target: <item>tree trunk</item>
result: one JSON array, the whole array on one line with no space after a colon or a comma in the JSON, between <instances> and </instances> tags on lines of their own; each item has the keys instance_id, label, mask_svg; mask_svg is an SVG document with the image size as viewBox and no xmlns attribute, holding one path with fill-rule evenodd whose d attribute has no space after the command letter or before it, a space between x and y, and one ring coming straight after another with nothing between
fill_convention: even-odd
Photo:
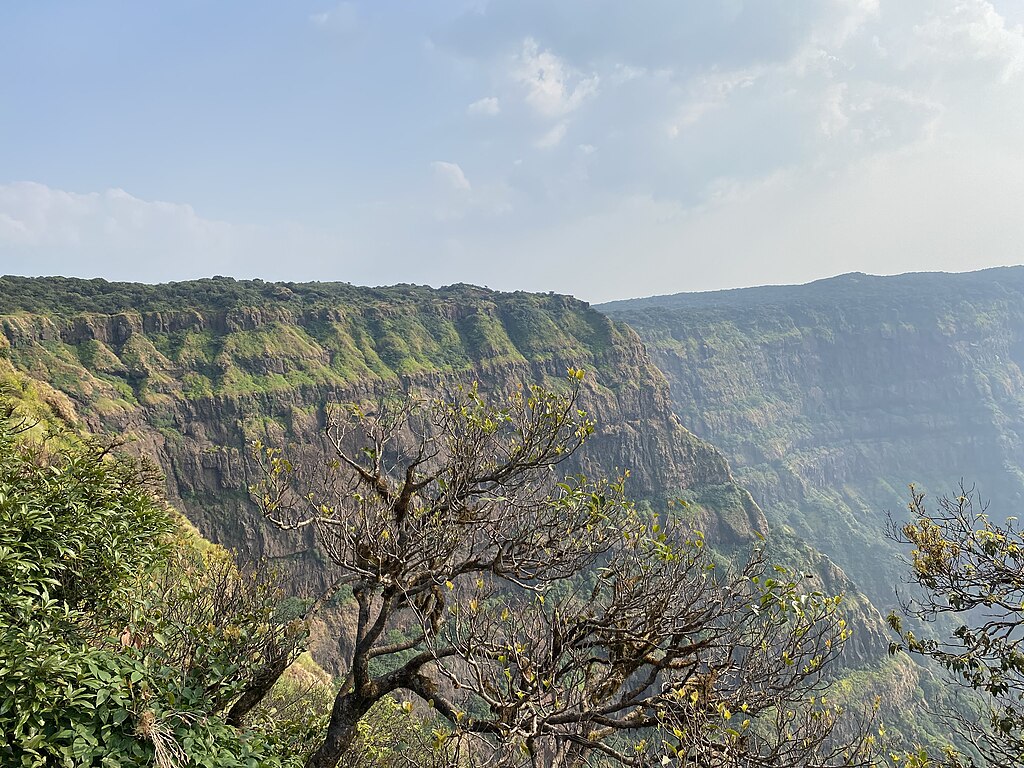
<instances>
[{"instance_id":1,"label":"tree trunk","mask_svg":"<svg viewBox=\"0 0 1024 768\"><path fill-rule=\"evenodd\" d=\"M288 652L274 659L255 674L253 678L229 710L227 717L227 724L237 727L241 726L246 715L264 699L290 664L291 657Z\"/></svg>"},{"instance_id":2,"label":"tree trunk","mask_svg":"<svg viewBox=\"0 0 1024 768\"><path fill-rule=\"evenodd\" d=\"M334 703L324 742L309 758L306 763L306 768L335 768L345 752L353 743L358 733L357 724L375 702L374 698L351 693L338 695Z\"/></svg>"}]
</instances>

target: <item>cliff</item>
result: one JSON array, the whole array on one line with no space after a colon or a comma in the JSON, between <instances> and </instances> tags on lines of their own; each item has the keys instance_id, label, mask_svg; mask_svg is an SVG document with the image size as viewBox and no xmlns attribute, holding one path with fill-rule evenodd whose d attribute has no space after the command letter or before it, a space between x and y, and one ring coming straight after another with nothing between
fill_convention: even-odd
<instances>
[{"instance_id":1,"label":"cliff","mask_svg":"<svg viewBox=\"0 0 1024 768\"><path fill-rule=\"evenodd\" d=\"M905 570L882 535L887 509L899 518L908 500L907 485L913 482L932 494L951 493L962 477L993 502L994 514L1013 514L1024 498L1024 270L1018 266L965 274L912 274L889 278L850 274L801 286L782 286L650 298L603 305L602 311L638 330L655 362L671 382L673 408L686 425L724 450L741 484L750 490L775 525L786 525L844 567L884 611L895 604L893 588Z\"/></svg>"},{"instance_id":2,"label":"cliff","mask_svg":"<svg viewBox=\"0 0 1024 768\"><path fill-rule=\"evenodd\" d=\"M326 403L361 399L398 386L430 391L448 380L479 380L484 388L499 392L526 381L557 382L571 365L590 370L584 404L600 427L580 466L598 473L633 468L632 494L656 501L682 494L694 502L706 534L727 549L752 541L752 532L766 527L760 511L734 482L722 454L684 429L670 408L667 384L647 356L636 334L574 299L556 295L502 294L463 285L437 291L413 286L366 290L335 284L287 285L217 279L155 287L76 280L4 278L0 283L0 357L20 387L30 382L67 420L90 432L123 435L132 447L152 457L166 472L169 498L210 538L253 556L301 559L301 541L268 533L252 507L246 490L252 480L247 447L252 440L296 444L317 453ZM317 582L322 574L316 561L299 568L304 579Z\"/></svg>"}]
</instances>

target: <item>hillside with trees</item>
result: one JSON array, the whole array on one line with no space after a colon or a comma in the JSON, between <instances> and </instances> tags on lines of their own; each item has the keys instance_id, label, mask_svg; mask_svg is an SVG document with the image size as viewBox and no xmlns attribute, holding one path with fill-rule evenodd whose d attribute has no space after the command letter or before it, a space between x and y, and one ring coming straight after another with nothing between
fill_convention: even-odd
<instances>
[{"instance_id":1,"label":"hillside with trees","mask_svg":"<svg viewBox=\"0 0 1024 768\"><path fill-rule=\"evenodd\" d=\"M705 596L725 623L691 627L740 644L747 642L728 627L772 627L772 606L791 590L808 595L810 616L825 604L810 596L842 596L843 655L829 668L837 699L864 713L880 697L875 719L898 744L940 744L949 739L923 702L942 702L946 694L935 678L905 656L887 657L888 634L880 613L837 565L784 527L772 526L715 447L690 433L673 413L669 388L634 331L568 296L498 293L472 287L360 289L345 285L241 283L219 278L190 284L140 286L93 281L5 279L0 362L5 387L78 432L123 438L126 450L151 460L163 473L165 495L207 538L280 571L290 594L306 604L330 594L309 625L309 649L324 669L342 683L355 673L357 658L381 644L403 665L435 645L435 636L418 638L413 620L430 607L415 600L379 614L386 579L370 586L365 611L382 618L382 634L361 635L363 607L351 584L334 589L349 562L312 522L286 531L255 489L268 479L251 446L286 450L288 466L306 470L335 466L340 448L358 464L372 446L333 442L331 429L344 403L368 404L397 397L408 402L452 402L451 393L476 382L482 403L506 403L535 384L556 395L566 392L566 371L586 371L574 388L577 406L593 423L584 446L566 452L555 479L582 474L592 479L625 477L623 509L664 536L672 554L694 564L676 583L667 575L666 588ZM439 693L420 697L453 716L464 710L482 730L550 707L535 671L519 665L465 684L465 669L449 670L467 701ZM580 586L552 585L559 597L513 614L548 629L598 608L571 599ZM625 678L596 685L595 694L624 693L644 668L660 686L679 672L640 654ZM646 696L621 704L625 725L653 726L652 712L668 705ZM582 748L579 716L549 714L553 734ZM486 688L511 679L520 687L521 705L496 699ZM616 568L613 549L579 553L590 569ZM458 595L481 605L491 596L493 573ZM361 681L371 689L395 667L366 655L372 669ZM704 593L685 580L704 566L720 585ZM657 658L672 658L685 636L653 641ZM353 487L328 502L334 512L366 494ZM770 592L759 619L742 618L762 588ZM807 574L804 579L759 574L765 563ZM531 759L542 761L562 747L536 743ZM729 698L727 685L720 703L731 719L742 700ZM805 675L792 650L777 658ZM569 497L585 488L565 479L567 490L549 489ZM637 594L638 605L657 606L653 593ZM683 739L674 744L682 757L694 744ZM586 582L600 605L600 580ZM700 553L687 555L688 543L700 540ZM646 741L636 754L657 755ZM764 681L781 671L767 666ZM494 618L478 608L481 623ZM385 474L384 486L402 479ZM622 593L611 578L611 594Z\"/></svg>"},{"instance_id":2,"label":"hillside with trees","mask_svg":"<svg viewBox=\"0 0 1024 768\"><path fill-rule=\"evenodd\" d=\"M472 388L425 404L405 399L349 411L364 449L350 456L338 424L331 424L338 448L332 464L303 473L276 449L254 445L265 481L253 489L272 524L294 532L309 525L341 576L316 602L290 601L267 562L241 567L230 553L203 540L161 500L154 470L117 452L117 446L66 432L44 407L29 408L9 395L0 422L0 576L9 586L0 602L0 723L8 739L0 754L11 765L312 766L409 764L423 766L659 765L677 761L727 766L756 761L800 766L869 765L874 759L872 733L827 702L831 669L850 633L836 597L803 590L796 575L766 569L759 548L741 568L721 572L693 527L639 510L622 495L622 482L592 482L579 475L556 484L551 473L593 434L593 424L576 405L584 372L573 369L566 393L534 387L492 407ZM359 612L346 676L335 683L299 658L308 645L310 622L324 601L347 593ZM414 715L398 694L416 697L436 714Z\"/></svg>"}]
</instances>

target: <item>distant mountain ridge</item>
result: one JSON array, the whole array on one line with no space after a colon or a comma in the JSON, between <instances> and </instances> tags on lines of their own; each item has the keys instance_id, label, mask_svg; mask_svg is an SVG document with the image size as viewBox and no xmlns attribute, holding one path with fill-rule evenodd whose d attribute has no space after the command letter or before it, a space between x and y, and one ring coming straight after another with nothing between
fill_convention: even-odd
<instances>
[{"instance_id":1,"label":"distant mountain ridge","mask_svg":"<svg viewBox=\"0 0 1024 768\"><path fill-rule=\"evenodd\" d=\"M1004 266L969 272L916 272L883 276L857 272L846 273L801 284L784 284L667 294L610 301L595 305L599 310L613 315L623 310L632 310L646 307L683 308L705 308L745 306L799 302L823 302L858 294L865 299L870 299L870 290L879 289L878 299L888 301L894 298L910 298L920 295L922 290L941 293L955 292L968 295L984 296L994 284L1005 283L1015 287L1024 284L1024 266Z\"/></svg>"},{"instance_id":2,"label":"distant mountain ridge","mask_svg":"<svg viewBox=\"0 0 1024 768\"><path fill-rule=\"evenodd\" d=\"M977 485L997 514L1015 514L1024 498L1024 267L1004 267L969 273L914 273L887 278L853 273L798 286L771 286L613 302L597 308L637 330L654 360L669 379L674 407L684 423L725 451L740 482L749 488L774 523L789 526L839 563L861 583L880 607L894 604L892 589L903 571L881 535L886 509L898 514L907 501L907 485L913 481L933 494L953 491L960 478Z\"/></svg>"}]
</instances>

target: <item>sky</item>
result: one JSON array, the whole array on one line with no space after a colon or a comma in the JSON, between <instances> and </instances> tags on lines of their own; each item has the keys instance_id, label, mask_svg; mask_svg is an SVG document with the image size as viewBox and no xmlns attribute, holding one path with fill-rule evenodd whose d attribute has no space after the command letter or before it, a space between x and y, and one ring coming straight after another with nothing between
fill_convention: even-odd
<instances>
[{"instance_id":1,"label":"sky","mask_svg":"<svg viewBox=\"0 0 1024 768\"><path fill-rule=\"evenodd\" d=\"M157 282L219 275L289 281L335 280L367 285L471 283L504 290L556 291L595 301L674 292L807 281L844 272L960 271L1024 262L1024 4L1016 0L394 0L337 3L303 0L6 0L0 4L0 273L68 275Z\"/></svg>"}]
</instances>

